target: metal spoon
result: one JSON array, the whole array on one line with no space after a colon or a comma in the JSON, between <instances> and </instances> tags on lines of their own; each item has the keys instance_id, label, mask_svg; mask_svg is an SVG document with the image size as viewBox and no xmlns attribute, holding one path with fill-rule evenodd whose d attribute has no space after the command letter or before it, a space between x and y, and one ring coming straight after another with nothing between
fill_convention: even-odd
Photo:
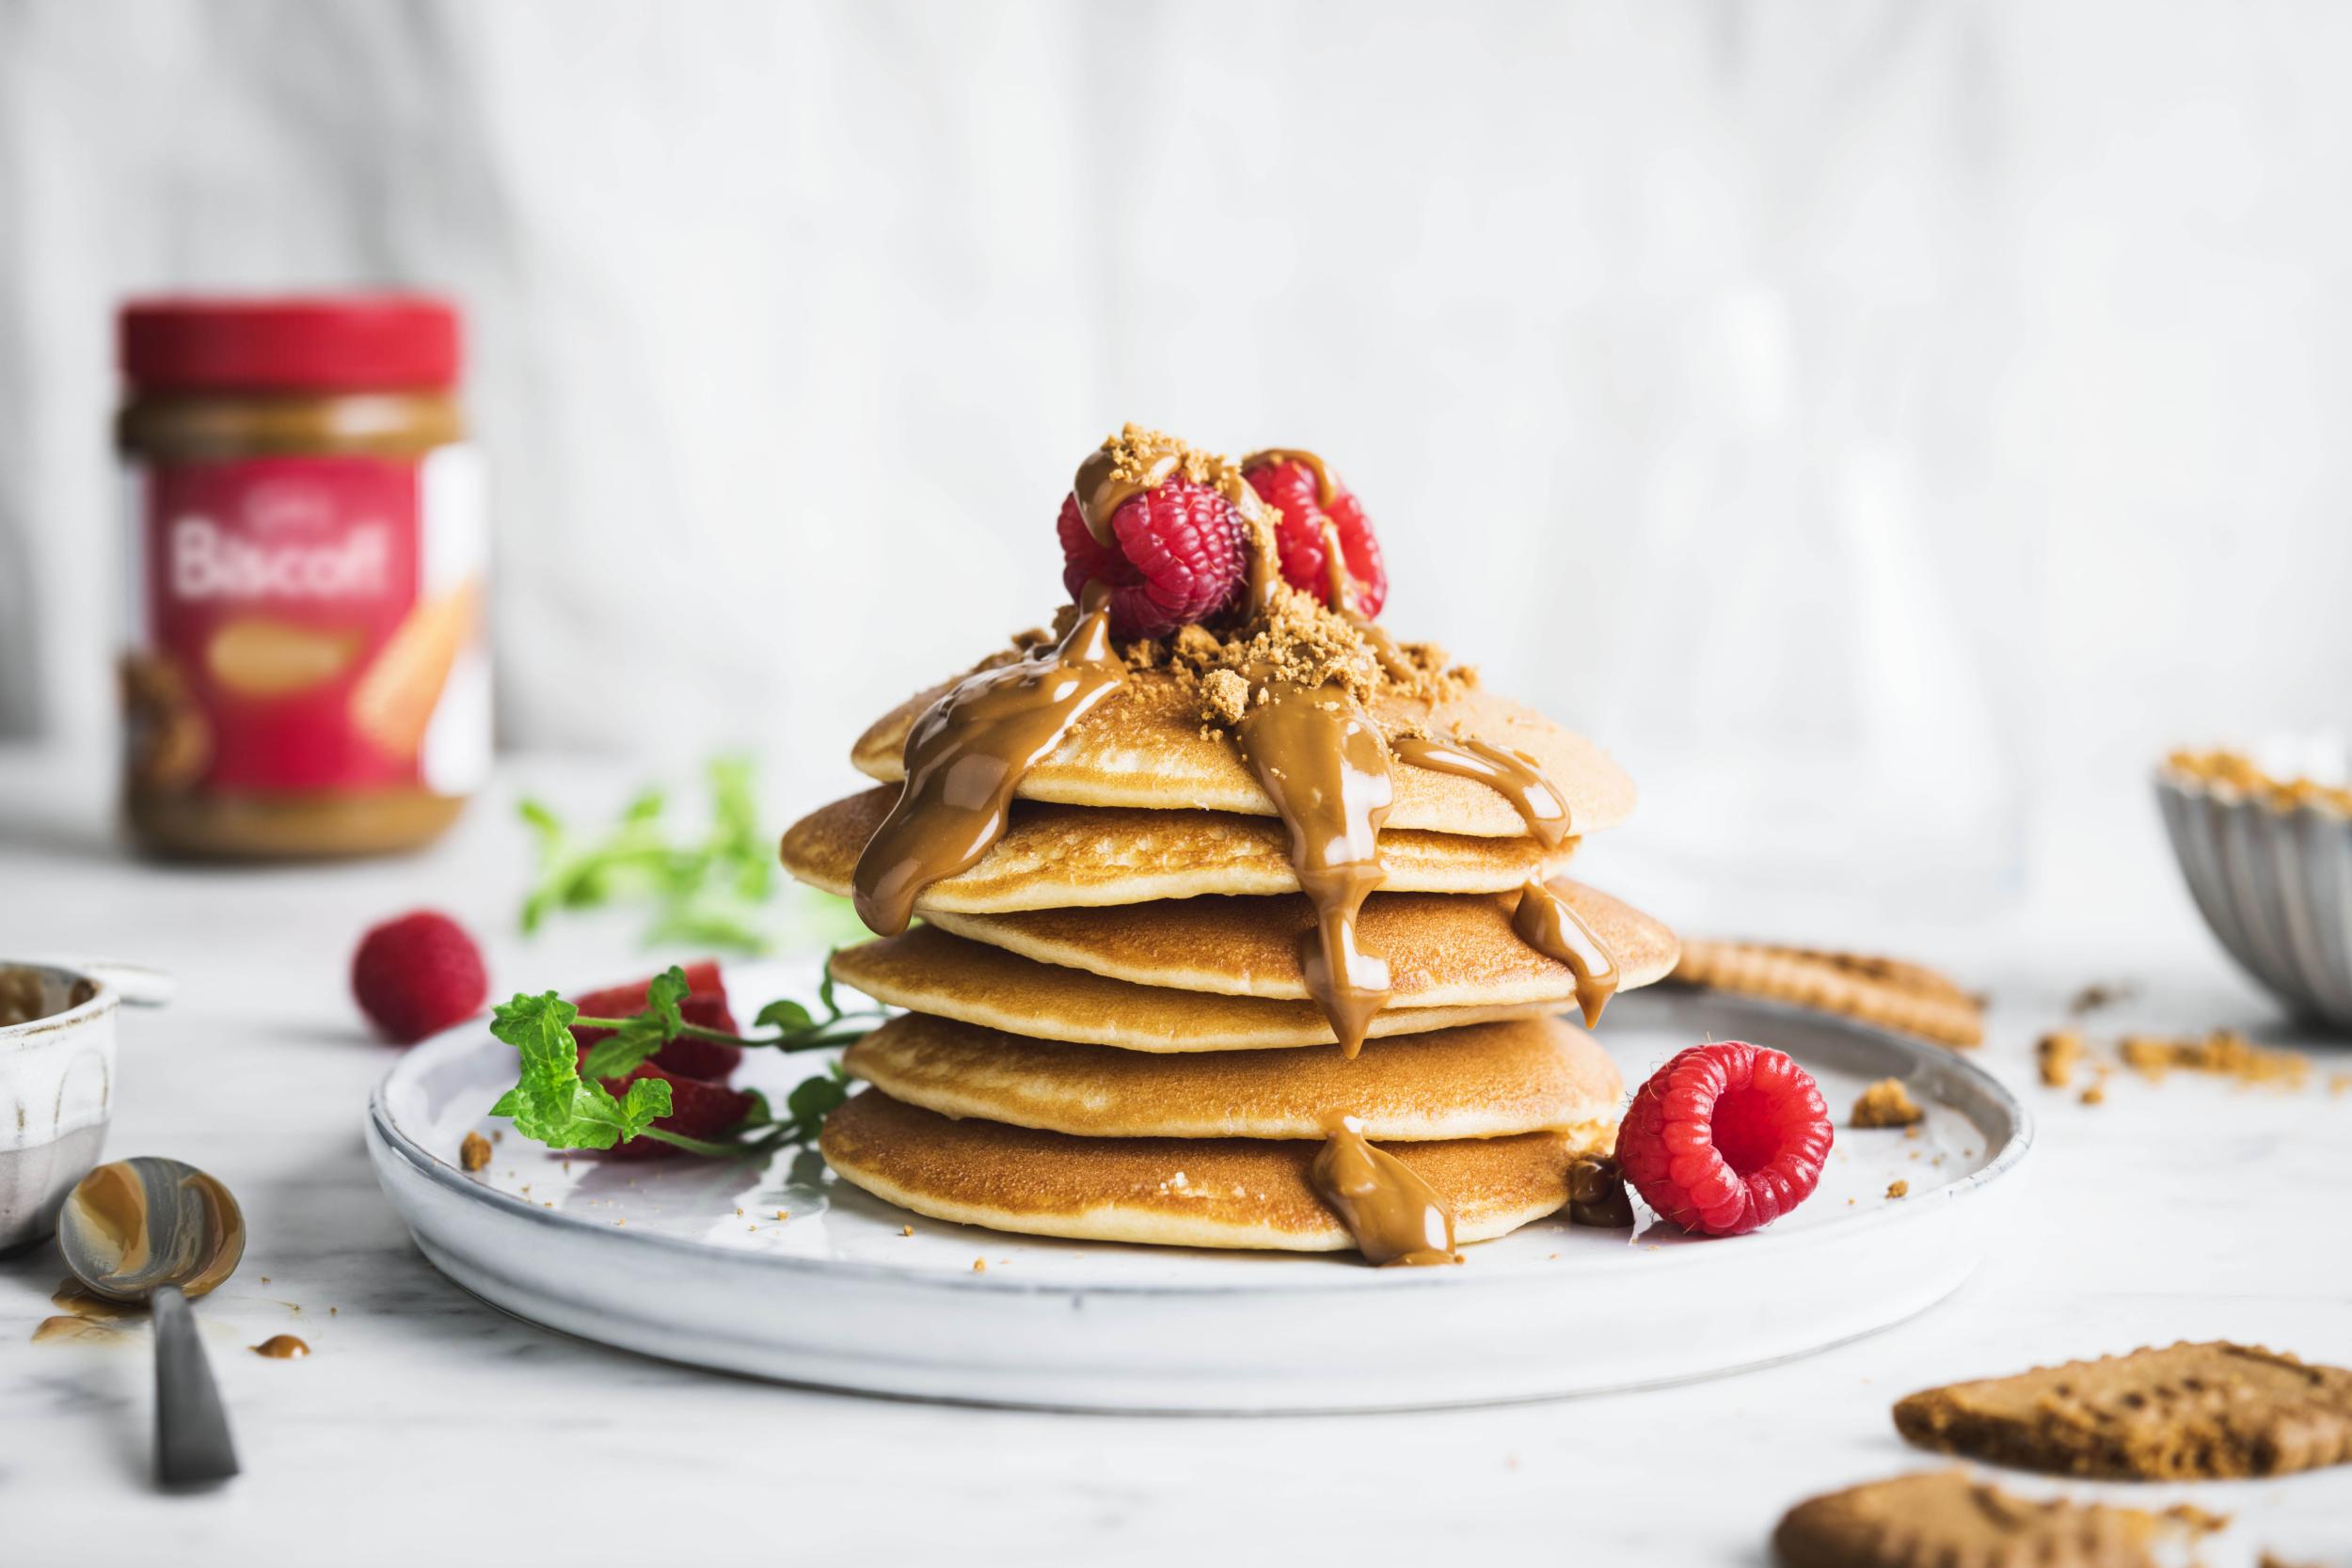
<instances>
[{"instance_id":1,"label":"metal spoon","mask_svg":"<svg viewBox=\"0 0 2352 1568\"><path fill-rule=\"evenodd\" d=\"M223 1481L239 1472L227 1420L188 1304L229 1278L243 1256L246 1230L237 1202L217 1180L179 1161L144 1156L98 1165L75 1187L60 1212L58 1239L67 1265L74 1276L94 1294L120 1302L149 1301L154 1326L157 1360L157 1476L167 1487Z\"/></svg>"}]
</instances>

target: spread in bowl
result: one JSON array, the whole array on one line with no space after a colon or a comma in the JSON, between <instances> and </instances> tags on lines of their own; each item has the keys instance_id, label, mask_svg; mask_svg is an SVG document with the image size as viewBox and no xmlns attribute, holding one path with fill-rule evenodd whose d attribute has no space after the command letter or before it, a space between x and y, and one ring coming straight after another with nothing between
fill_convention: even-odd
<instances>
[{"instance_id":1,"label":"spread in bowl","mask_svg":"<svg viewBox=\"0 0 2352 1568\"><path fill-rule=\"evenodd\" d=\"M264 299L162 299L128 304L119 322L126 397L116 425L126 482L130 626L123 663L125 817L141 847L165 854L237 857L335 856L414 848L442 832L487 769L490 679L480 632L487 553L480 471L454 396L460 361L458 313L446 301L407 294Z\"/></svg>"}]
</instances>

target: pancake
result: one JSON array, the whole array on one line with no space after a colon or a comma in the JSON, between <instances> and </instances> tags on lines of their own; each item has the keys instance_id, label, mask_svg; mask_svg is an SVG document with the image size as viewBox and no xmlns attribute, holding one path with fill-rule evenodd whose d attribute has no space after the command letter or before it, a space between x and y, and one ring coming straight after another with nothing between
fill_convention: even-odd
<instances>
[{"instance_id":1,"label":"pancake","mask_svg":"<svg viewBox=\"0 0 2352 1568\"><path fill-rule=\"evenodd\" d=\"M820 1137L819 1150L839 1177L891 1203L936 1219L1036 1235L1170 1245L1322 1252L1355 1250L1356 1240L1310 1185L1309 1172L1319 1145L1306 1140L1088 1138L936 1115L868 1088L830 1115ZM1559 1210L1567 1199L1566 1165L1575 1153L1593 1151L1554 1132L1507 1137L1389 1144L1386 1148L1451 1201L1459 1243L1491 1239Z\"/></svg>"},{"instance_id":2,"label":"pancake","mask_svg":"<svg viewBox=\"0 0 2352 1568\"><path fill-rule=\"evenodd\" d=\"M1058 748L1026 772L1015 791L1023 799L1085 806L1211 810L1273 817L1275 809L1229 735L1202 723L1197 700L1168 671L1136 671L1075 726ZM1371 713L1386 732L1455 733L1526 752L1535 759L1566 803L1575 831L1582 834L1609 827L1629 815L1635 799L1631 782L1599 747L1509 700L1474 689L1440 704L1391 694L1374 699ZM1395 800L1386 827L1486 837L1522 836L1523 820L1500 793L1473 780L1400 763L1394 767ZM852 748L857 769L884 783L902 780L904 740L914 720L953 684L948 682L914 695L870 726Z\"/></svg>"},{"instance_id":3,"label":"pancake","mask_svg":"<svg viewBox=\"0 0 2352 1568\"><path fill-rule=\"evenodd\" d=\"M1310 996L1300 960L1303 940L1316 927L1311 905L1302 894L1275 897L1209 897L1105 910L1055 910L996 914L935 914L931 922L944 930L1028 958L1141 985L1277 1000L1303 1000ZM1512 928L1517 892L1503 895L1374 894L1363 904L1357 927L1361 948L1389 963L1393 1006L1447 1006L1571 1001L1578 988L1570 967L1530 945ZM1655 983L1674 969L1678 950L1674 935L1654 919L1593 888L1560 878L1551 883L1617 960L1620 990Z\"/></svg>"},{"instance_id":4,"label":"pancake","mask_svg":"<svg viewBox=\"0 0 2352 1568\"><path fill-rule=\"evenodd\" d=\"M899 935L836 951L829 964L834 978L882 1003L1031 1037L1158 1053L1268 1049L1335 1044L1336 1037L1319 1006L1311 1002L1230 996L1152 988L1034 960L952 935L934 926L919 925ZM1368 1034L1376 1038L1558 1010L1556 1002L1466 1007L1391 1006L1374 1016Z\"/></svg>"},{"instance_id":5,"label":"pancake","mask_svg":"<svg viewBox=\"0 0 2352 1568\"><path fill-rule=\"evenodd\" d=\"M916 912L978 913L1130 904L1208 895L1268 895L1298 892L1285 832L1276 818L1196 810L1093 809L1044 802L1018 802L1007 833L974 867L931 885L915 902ZM1391 829L1378 839L1391 891L1470 894L1506 891L1535 874L1555 875L1565 867L1577 845L1571 840L1547 854L1532 837L1478 837ZM795 879L847 896L859 854L900 792L891 784L834 802L794 823L782 839L781 862Z\"/></svg>"},{"instance_id":6,"label":"pancake","mask_svg":"<svg viewBox=\"0 0 2352 1568\"><path fill-rule=\"evenodd\" d=\"M1570 1131L1581 1144L1602 1143L1616 1119L1623 1083L1612 1060L1584 1031L1556 1017L1495 1022L1369 1043L1352 1063L1334 1045L1285 1052L1214 1052L1177 1058L1103 1047L1035 1040L912 1012L890 1020L847 1052L845 1068L901 1101L934 1112L1086 1137L1321 1139L1331 1114L1354 1115L1371 1138L1420 1141L1501 1136L1544 1130Z\"/></svg>"}]
</instances>

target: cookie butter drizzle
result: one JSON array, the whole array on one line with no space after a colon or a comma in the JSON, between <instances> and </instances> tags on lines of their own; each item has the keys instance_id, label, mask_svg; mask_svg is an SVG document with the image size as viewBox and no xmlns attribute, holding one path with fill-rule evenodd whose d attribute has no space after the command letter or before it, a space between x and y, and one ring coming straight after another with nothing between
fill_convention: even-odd
<instances>
[{"instance_id":1,"label":"cookie butter drizzle","mask_svg":"<svg viewBox=\"0 0 2352 1568\"><path fill-rule=\"evenodd\" d=\"M1327 1124L1327 1139L1313 1161L1310 1176L1317 1191L1339 1214L1368 1260L1378 1265L1434 1265L1462 1261L1454 1248L1454 1217L1451 1205L1406 1164L1363 1138L1360 1122L1351 1117L1333 1117Z\"/></svg>"},{"instance_id":2,"label":"cookie butter drizzle","mask_svg":"<svg viewBox=\"0 0 2352 1568\"><path fill-rule=\"evenodd\" d=\"M1401 737L1391 743L1393 753L1406 763L1479 780L1502 794L1519 813L1531 835L1548 849L1558 847L1573 830L1564 800L1530 756L1474 738L1447 740L1426 737ZM1568 966L1576 981L1576 997L1587 1028L1597 1023L1618 984L1618 973L1613 954L1573 908L1538 875L1523 885L1514 911L1513 928L1530 946Z\"/></svg>"},{"instance_id":3,"label":"cookie butter drizzle","mask_svg":"<svg viewBox=\"0 0 2352 1568\"><path fill-rule=\"evenodd\" d=\"M1469 778L1488 785L1511 803L1519 814L1529 832L1546 850L1556 848L1572 832L1569 812L1562 797L1530 756L1474 738L1455 739L1407 736L1391 741L1391 752L1401 762Z\"/></svg>"},{"instance_id":4,"label":"cookie butter drizzle","mask_svg":"<svg viewBox=\"0 0 2352 1568\"><path fill-rule=\"evenodd\" d=\"M933 882L970 868L1003 836L1013 793L1025 773L1058 746L1074 723L1119 687L1127 673L1108 636L1107 587L1089 581L1072 626L1059 641L1006 665L977 672L953 687L917 719L907 736L902 795L862 850L853 877L854 905L865 925L882 936L895 935L907 927L916 898Z\"/></svg>"},{"instance_id":5,"label":"cookie butter drizzle","mask_svg":"<svg viewBox=\"0 0 2352 1568\"><path fill-rule=\"evenodd\" d=\"M1587 1028L1596 1025L1617 987L1618 972L1613 956L1565 898L1538 877L1531 879L1522 889L1512 918L1515 931L1531 946L1568 966L1575 977L1577 1000Z\"/></svg>"},{"instance_id":6,"label":"cookie butter drizzle","mask_svg":"<svg viewBox=\"0 0 2352 1568\"><path fill-rule=\"evenodd\" d=\"M1387 746L1371 720L1336 682L1307 689L1262 670L1251 673L1257 697L1238 723L1237 744L1288 830L1293 868L1315 912L1316 929L1302 936L1300 958L1308 988L1323 1009L1346 1057L1357 1055L1373 1018L1389 999L1390 976L1386 963L1357 946L1357 921L1363 900L1385 878L1376 837L1394 800Z\"/></svg>"}]
</instances>

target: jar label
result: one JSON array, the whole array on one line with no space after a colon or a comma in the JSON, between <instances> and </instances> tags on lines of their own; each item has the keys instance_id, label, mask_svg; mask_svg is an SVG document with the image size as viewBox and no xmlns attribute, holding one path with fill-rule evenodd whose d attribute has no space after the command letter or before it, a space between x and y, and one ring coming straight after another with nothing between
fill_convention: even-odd
<instances>
[{"instance_id":1,"label":"jar label","mask_svg":"<svg viewBox=\"0 0 2352 1568\"><path fill-rule=\"evenodd\" d=\"M353 455L291 456L133 467L128 475L134 593L131 647L123 668L132 787L146 793L336 793L406 786L460 796L478 784L489 766L489 675L479 635L487 553L478 460L468 447L441 447L421 462Z\"/></svg>"}]
</instances>

